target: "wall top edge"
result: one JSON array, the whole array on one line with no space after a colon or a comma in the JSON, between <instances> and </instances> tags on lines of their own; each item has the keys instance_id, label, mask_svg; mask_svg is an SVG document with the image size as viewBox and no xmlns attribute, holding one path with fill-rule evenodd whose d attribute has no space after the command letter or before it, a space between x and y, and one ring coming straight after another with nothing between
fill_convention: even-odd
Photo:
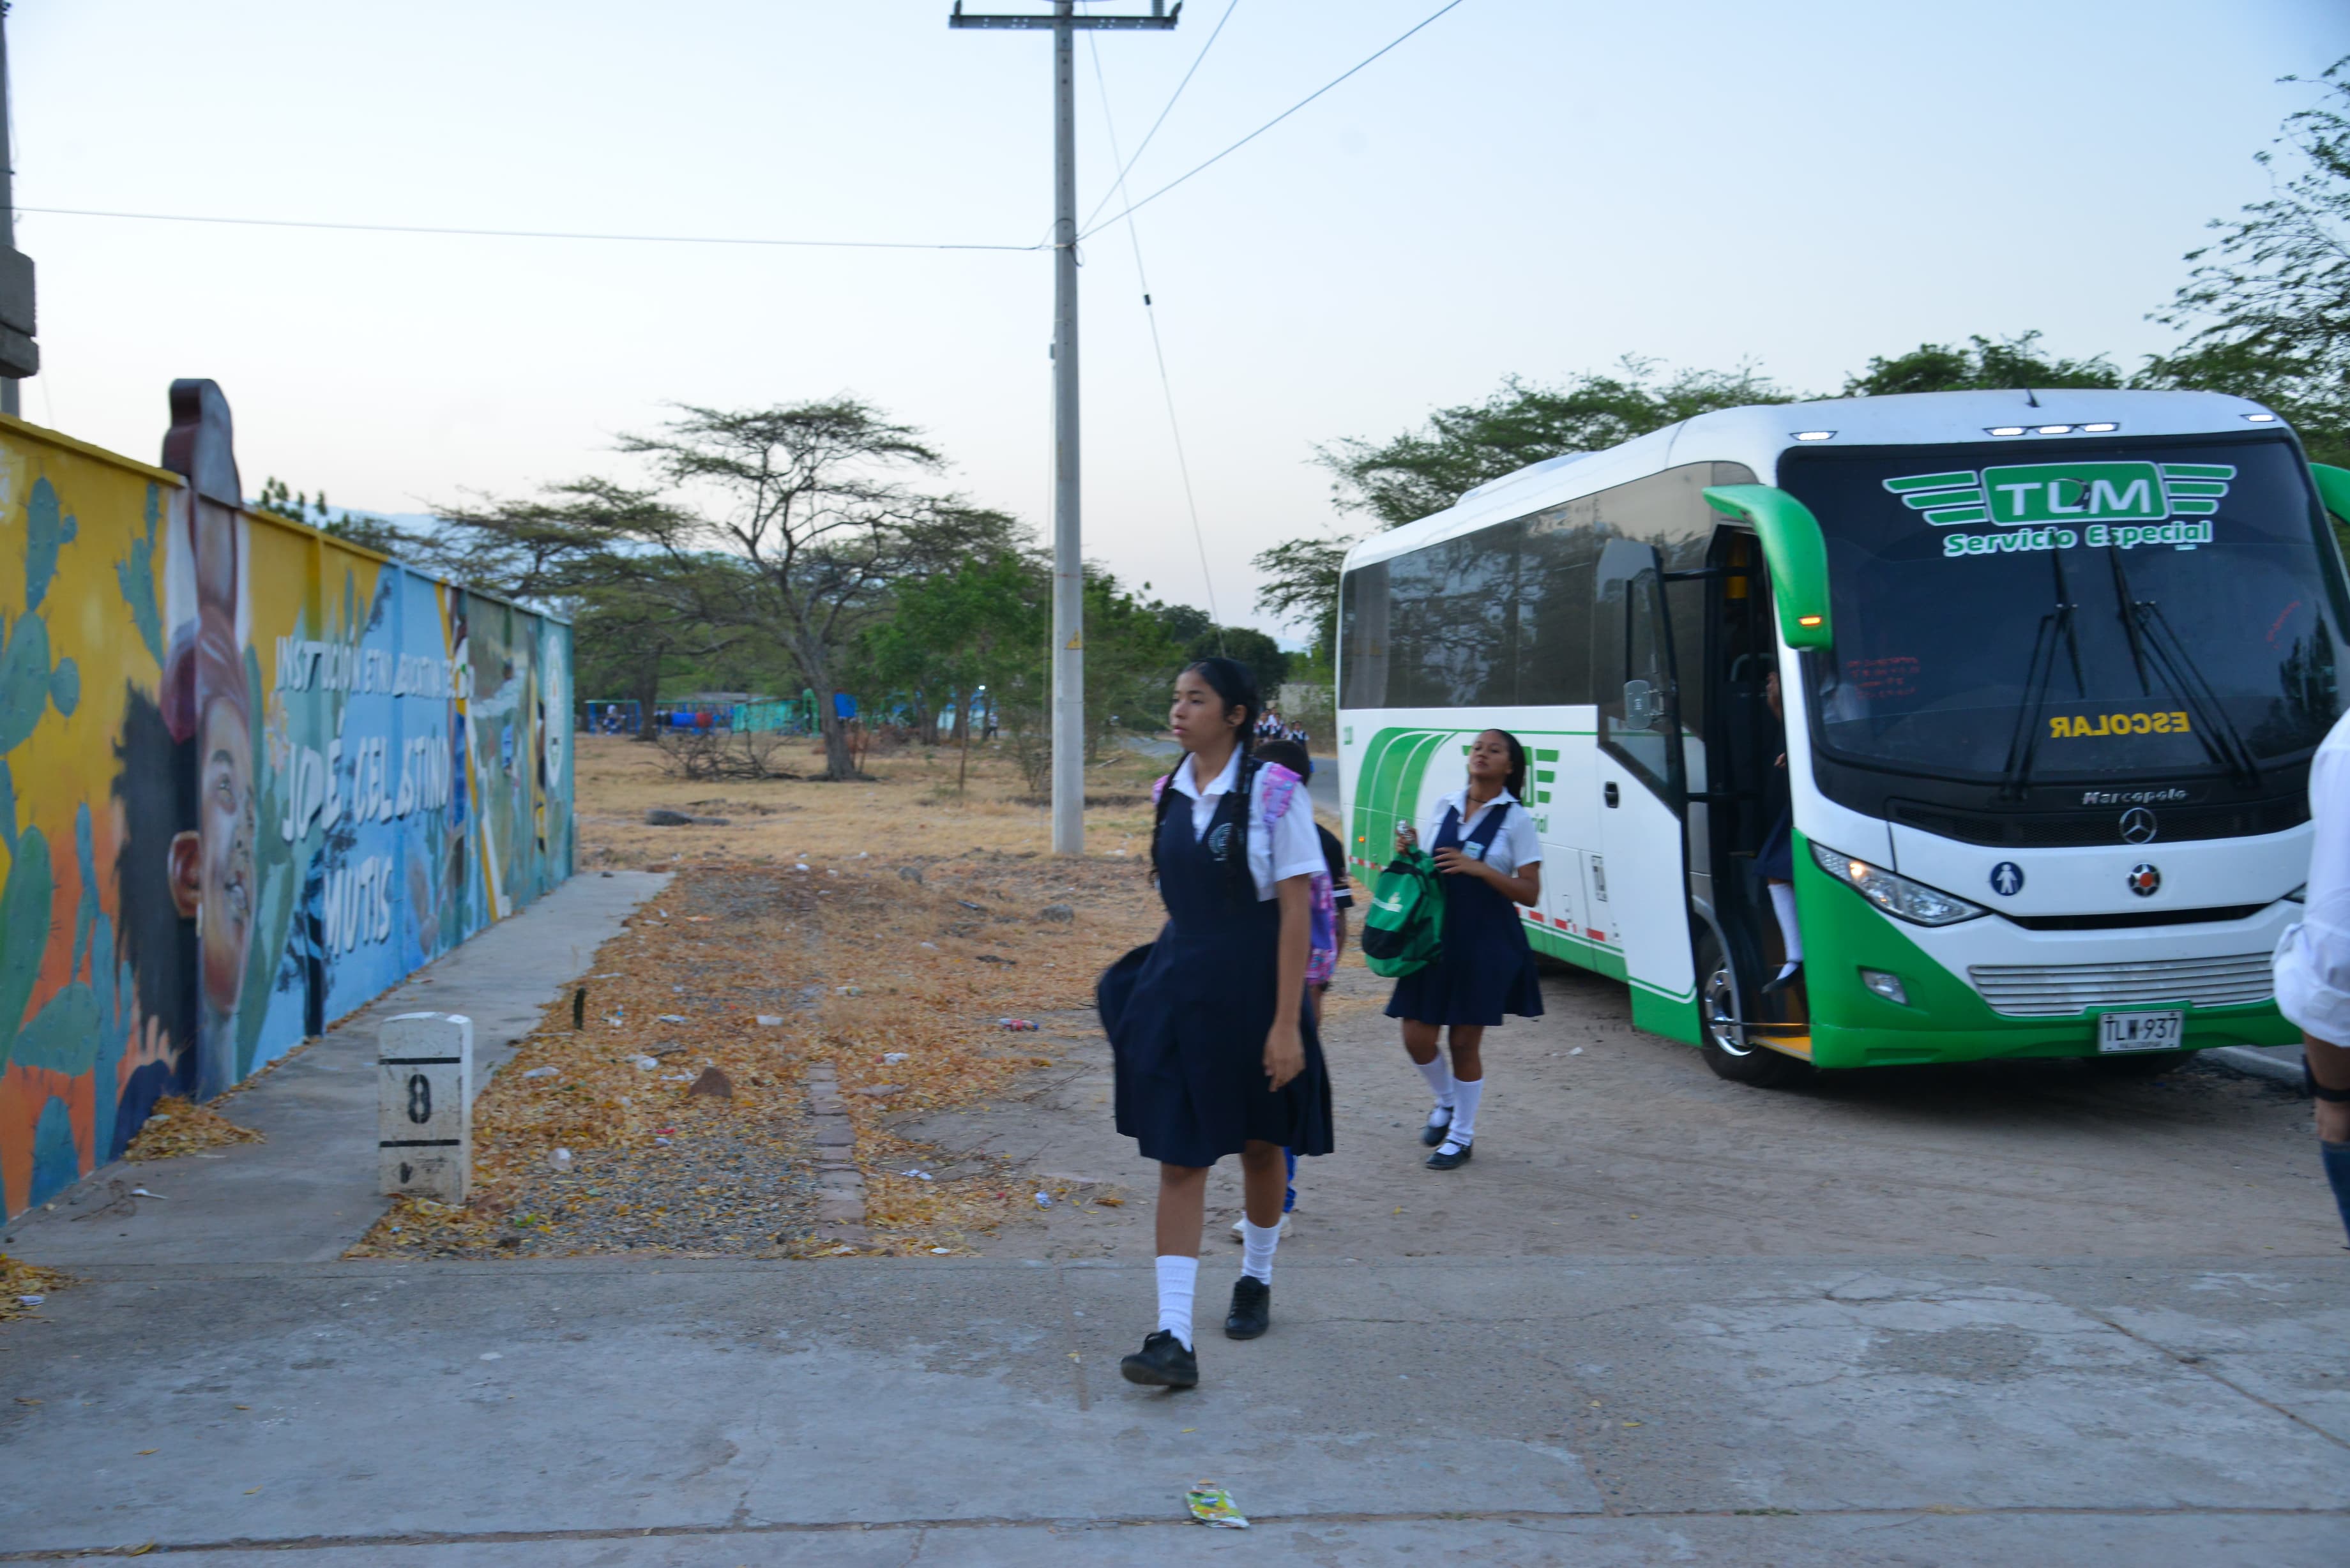
<instances>
[{"instance_id":1,"label":"wall top edge","mask_svg":"<svg viewBox=\"0 0 2350 1568\"><path fill-rule=\"evenodd\" d=\"M0 429L83 456L121 467L151 481L184 488L187 483L183 476L160 467L135 460L118 452L14 416L0 413Z\"/></svg>"},{"instance_id":2,"label":"wall top edge","mask_svg":"<svg viewBox=\"0 0 2350 1568\"><path fill-rule=\"evenodd\" d=\"M309 537L356 556L464 590L466 594L506 605L517 611L569 628L569 618L547 609L526 605L506 596L426 570L273 511L247 506L239 509L246 518ZM0 431L12 433L88 458L115 465L151 481L185 489L188 483L184 476L16 417L0 413Z\"/></svg>"}]
</instances>

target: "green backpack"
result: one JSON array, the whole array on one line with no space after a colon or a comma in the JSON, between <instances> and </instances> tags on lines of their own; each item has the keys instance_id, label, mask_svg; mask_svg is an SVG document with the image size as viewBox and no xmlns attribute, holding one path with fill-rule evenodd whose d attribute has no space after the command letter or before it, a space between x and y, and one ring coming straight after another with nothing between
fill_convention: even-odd
<instances>
[{"instance_id":1,"label":"green backpack","mask_svg":"<svg viewBox=\"0 0 2350 1568\"><path fill-rule=\"evenodd\" d=\"M1359 940L1368 968L1377 975L1391 979L1410 974L1437 961L1440 953L1444 897L1440 876L1430 855L1416 848L1399 854L1378 876Z\"/></svg>"}]
</instances>

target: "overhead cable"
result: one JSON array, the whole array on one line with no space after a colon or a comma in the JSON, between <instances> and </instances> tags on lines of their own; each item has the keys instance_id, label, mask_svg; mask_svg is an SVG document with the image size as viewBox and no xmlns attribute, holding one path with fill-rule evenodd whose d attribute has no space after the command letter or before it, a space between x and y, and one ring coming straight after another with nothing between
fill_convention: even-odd
<instances>
[{"instance_id":1,"label":"overhead cable","mask_svg":"<svg viewBox=\"0 0 2350 1568\"><path fill-rule=\"evenodd\" d=\"M1135 154L1122 161L1108 190L1078 226L1085 230L1115 196L1121 199L1127 175L1138 161L1196 73L1240 2L1230 0L1227 8L1138 147ZM1096 74L1100 86L1100 76L1097 48L1088 29L1088 43L1095 50ZM1102 89L1106 121L1108 114L1107 88ZM1111 135L1113 158L1118 158L1114 130Z\"/></svg>"},{"instance_id":2,"label":"overhead cable","mask_svg":"<svg viewBox=\"0 0 2350 1568\"><path fill-rule=\"evenodd\" d=\"M1465 0L1451 0L1419 23L1313 93L1191 170L1118 213L1084 231L1077 237L1083 239L1163 196L1264 133L1355 75L1461 4Z\"/></svg>"},{"instance_id":3,"label":"overhead cable","mask_svg":"<svg viewBox=\"0 0 2350 1568\"><path fill-rule=\"evenodd\" d=\"M1137 229L1129 207L1127 221L1143 303L1191 522L1201 563L1209 612L1217 630L1219 652L1225 652L1223 623L1215 598L1209 559L1165 361ZM1087 40L1114 161L1118 157L1115 127L1097 49L1089 30ZM1127 165L1122 166L1112 192L1121 191Z\"/></svg>"},{"instance_id":4,"label":"overhead cable","mask_svg":"<svg viewBox=\"0 0 2350 1568\"><path fill-rule=\"evenodd\" d=\"M18 213L144 221L331 231L476 237L765 247L1025 252L1049 248L1042 244L1003 244L810 239L496 229L450 226L394 224L70 209L19 205L14 209Z\"/></svg>"}]
</instances>

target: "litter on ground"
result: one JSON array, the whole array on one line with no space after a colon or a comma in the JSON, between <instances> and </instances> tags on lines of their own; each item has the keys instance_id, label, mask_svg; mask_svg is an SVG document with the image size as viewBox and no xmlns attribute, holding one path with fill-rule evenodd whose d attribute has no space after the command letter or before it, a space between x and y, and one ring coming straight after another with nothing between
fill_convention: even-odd
<instances>
[{"instance_id":1,"label":"litter on ground","mask_svg":"<svg viewBox=\"0 0 2350 1568\"><path fill-rule=\"evenodd\" d=\"M1229 1492L1211 1481L1201 1480L1187 1492L1186 1501L1192 1517L1202 1523L1216 1528L1250 1528L1250 1521L1239 1511Z\"/></svg>"}]
</instances>

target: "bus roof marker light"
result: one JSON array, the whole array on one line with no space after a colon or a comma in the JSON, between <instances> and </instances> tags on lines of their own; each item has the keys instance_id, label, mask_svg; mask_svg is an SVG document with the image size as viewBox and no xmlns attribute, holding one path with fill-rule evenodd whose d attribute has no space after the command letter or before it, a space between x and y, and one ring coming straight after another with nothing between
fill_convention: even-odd
<instances>
[{"instance_id":1,"label":"bus roof marker light","mask_svg":"<svg viewBox=\"0 0 2350 1568\"><path fill-rule=\"evenodd\" d=\"M1837 432L1834 431L1806 431L1793 432L1793 439L1801 441L1815 441L1832 440Z\"/></svg>"},{"instance_id":2,"label":"bus roof marker light","mask_svg":"<svg viewBox=\"0 0 2350 1568\"><path fill-rule=\"evenodd\" d=\"M2085 433L2111 433L2118 431L2120 427L2118 423L2114 421L2100 421L2082 424L2079 428Z\"/></svg>"},{"instance_id":3,"label":"bus roof marker light","mask_svg":"<svg viewBox=\"0 0 2350 1568\"><path fill-rule=\"evenodd\" d=\"M2072 432L2074 427L2069 424L2052 424L2034 427L2034 433L2050 436L2064 434Z\"/></svg>"},{"instance_id":4,"label":"bus roof marker light","mask_svg":"<svg viewBox=\"0 0 2350 1568\"><path fill-rule=\"evenodd\" d=\"M2278 417L2272 412L2262 411L2248 413L2241 416L2246 421L2262 423L2277 421Z\"/></svg>"},{"instance_id":5,"label":"bus roof marker light","mask_svg":"<svg viewBox=\"0 0 2350 1568\"><path fill-rule=\"evenodd\" d=\"M2023 436L2026 432L2025 427L2018 426L1987 427L1985 433L1991 436L2003 438Z\"/></svg>"}]
</instances>

